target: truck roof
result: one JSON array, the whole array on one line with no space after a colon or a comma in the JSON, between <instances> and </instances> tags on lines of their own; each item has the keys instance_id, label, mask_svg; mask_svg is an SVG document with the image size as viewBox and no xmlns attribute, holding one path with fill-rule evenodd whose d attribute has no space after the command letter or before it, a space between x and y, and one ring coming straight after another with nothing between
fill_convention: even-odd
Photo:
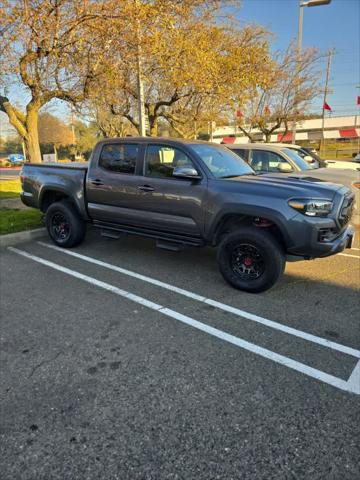
<instances>
[{"instance_id":1,"label":"truck roof","mask_svg":"<svg viewBox=\"0 0 360 480\"><path fill-rule=\"evenodd\" d=\"M122 142L137 143L154 143L156 144L160 142L162 143L175 144L173 145L180 144L209 144L209 142L205 141L190 139L186 139L163 137L147 137L131 136L126 137L118 137L106 139L99 141L98 144L110 144L118 141L124 143ZM220 145L214 143L213 145L218 146Z\"/></svg>"}]
</instances>

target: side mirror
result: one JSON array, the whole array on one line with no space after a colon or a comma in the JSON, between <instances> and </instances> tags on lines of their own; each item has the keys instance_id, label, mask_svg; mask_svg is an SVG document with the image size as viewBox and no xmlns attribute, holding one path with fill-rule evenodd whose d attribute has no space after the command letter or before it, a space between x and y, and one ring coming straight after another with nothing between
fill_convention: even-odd
<instances>
[{"instance_id":1,"label":"side mirror","mask_svg":"<svg viewBox=\"0 0 360 480\"><path fill-rule=\"evenodd\" d=\"M289 173L293 171L293 169L289 163L285 162L280 162L278 166L278 170L282 173Z\"/></svg>"},{"instance_id":2,"label":"side mirror","mask_svg":"<svg viewBox=\"0 0 360 480\"><path fill-rule=\"evenodd\" d=\"M314 163L315 159L314 161L314 158L309 155L306 155L302 158L308 163Z\"/></svg>"},{"instance_id":3,"label":"side mirror","mask_svg":"<svg viewBox=\"0 0 360 480\"><path fill-rule=\"evenodd\" d=\"M191 167L175 167L172 176L175 177L179 178L196 179L200 179L201 177L197 171L197 170Z\"/></svg>"}]
</instances>

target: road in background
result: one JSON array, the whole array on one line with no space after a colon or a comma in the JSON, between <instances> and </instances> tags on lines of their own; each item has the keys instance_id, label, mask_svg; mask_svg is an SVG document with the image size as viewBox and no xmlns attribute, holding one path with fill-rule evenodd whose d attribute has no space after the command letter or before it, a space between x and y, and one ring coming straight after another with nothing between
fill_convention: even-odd
<instances>
[{"instance_id":1,"label":"road in background","mask_svg":"<svg viewBox=\"0 0 360 480\"><path fill-rule=\"evenodd\" d=\"M0 168L0 180L3 179L3 180L8 179L13 179L19 176L21 169L21 167L17 168Z\"/></svg>"}]
</instances>

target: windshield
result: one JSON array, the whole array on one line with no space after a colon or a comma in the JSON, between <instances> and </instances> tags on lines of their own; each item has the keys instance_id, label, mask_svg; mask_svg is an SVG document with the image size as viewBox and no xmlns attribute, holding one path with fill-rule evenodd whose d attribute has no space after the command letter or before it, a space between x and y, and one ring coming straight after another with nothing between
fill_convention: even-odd
<instances>
[{"instance_id":1,"label":"windshield","mask_svg":"<svg viewBox=\"0 0 360 480\"><path fill-rule=\"evenodd\" d=\"M235 153L225 147L202 144L192 144L191 148L199 155L201 159L216 178L229 178L249 174L255 174L254 170L243 160Z\"/></svg>"},{"instance_id":2,"label":"windshield","mask_svg":"<svg viewBox=\"0 0 360 480\"><path fill-rule=\"evenodd\" d=\"M310 165L294 150L289 148L285 148L281 150L287 155L287 156L291 158L291 159L301 171L310 170L312 169Z\"/></svg>"}]
</instances>

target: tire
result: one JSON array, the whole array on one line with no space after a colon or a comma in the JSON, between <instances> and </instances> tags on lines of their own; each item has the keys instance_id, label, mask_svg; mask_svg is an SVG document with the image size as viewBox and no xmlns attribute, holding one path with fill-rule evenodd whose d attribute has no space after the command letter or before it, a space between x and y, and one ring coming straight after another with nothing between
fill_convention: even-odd
<instances>
[{"instance_id":1,"label":"tire","mask_svg":"<svg viewBox=\"0 0 360 480\"><path fill-rule=\"evenodd\" d=\"M86 223L80 217L74 205L67 201L62 201L51 204L47 210L45 218L46 226L50 237L55 244L61 247L70 248L75 246L81 243L85 236L86 230Z\"/></svg>"},{"instance_id":2,"label":"tire","mask_svg":"<svg viewBox=\"0 0 360 480\"><path fill-rule=\"evenodd\" d=\"M218 248L217 259L220 271L226 281L235 288L251 293L259 293L267 290L273 286L279 279L283 273L285 268L285 256L282 248L275 238L268 232L256 227L243 227L227 235L221 242Z\"/></svg>"}]
</instances>

